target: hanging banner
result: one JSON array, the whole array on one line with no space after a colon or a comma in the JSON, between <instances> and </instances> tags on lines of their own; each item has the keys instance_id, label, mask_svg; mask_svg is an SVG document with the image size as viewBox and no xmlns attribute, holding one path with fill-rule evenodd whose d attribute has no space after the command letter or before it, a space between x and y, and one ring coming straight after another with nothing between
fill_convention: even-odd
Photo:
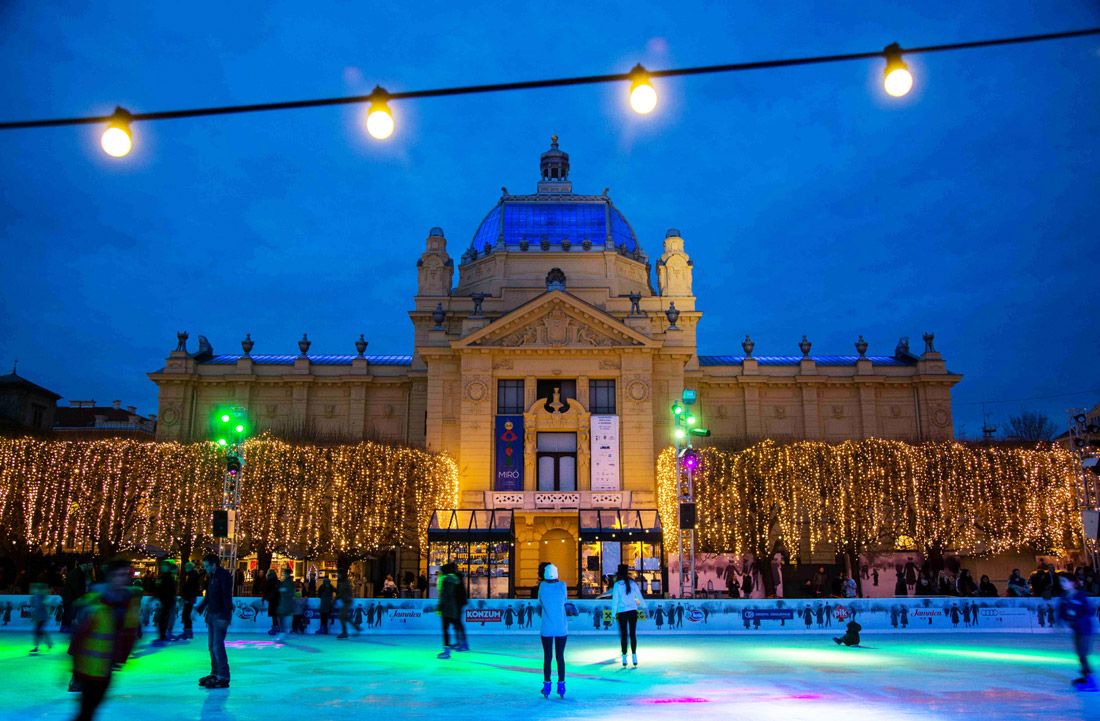
<instances>
[{"instance_id":1,"label":"hanging banner","mask_svg":"<svg viewBox=\"0 0 1100 721\"><path fill-rule=\"evenodd\" d=\"M619 417L615 415L591 415L590 450L591 465L590 474L592 491L620 491L619 450Z\"/></svg>"},{"instance_id":2,"label":"hanging banner","mask_svg":"<svg viewBox=\"0 0 1100 721\"><path fill-rule=\"evenodd\" d=\"M497 415L495 423L495 472L494 491L522 491L524 486L524 438L523 415Z\"/></svg>"}]
</instances>

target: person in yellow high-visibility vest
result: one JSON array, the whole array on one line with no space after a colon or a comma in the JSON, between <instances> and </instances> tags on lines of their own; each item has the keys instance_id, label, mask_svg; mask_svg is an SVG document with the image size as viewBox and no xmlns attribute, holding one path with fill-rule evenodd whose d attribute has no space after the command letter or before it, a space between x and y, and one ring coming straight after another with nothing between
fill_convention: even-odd
<instances>
[{"instance_id":1,"label":"person in yellow high-visibility vest","mask_svg":"<svg viewBox=\"0 0 1100 721\"><path fill-rule=\"evenodd\" d=\"M128 586L132 572L128 561L114 560L107 565L105 584L84 596L78 605L74 630L69 652L73 657L74 676L80 685L81 695L80 710L75 721L91 721L97 709L104 699L113 672L126 661L136 640L140 624L141 594Z\"/></svg>"}]
</instances>

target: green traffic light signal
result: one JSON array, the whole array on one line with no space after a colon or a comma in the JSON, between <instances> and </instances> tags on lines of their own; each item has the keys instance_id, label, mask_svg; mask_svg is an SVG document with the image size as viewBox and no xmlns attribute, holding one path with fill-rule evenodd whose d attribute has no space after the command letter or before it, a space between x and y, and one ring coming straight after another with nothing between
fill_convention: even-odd
<instances>
[{"instance_id":1,"label":"green traffic light signal","mask_svg":"<svg viewBox=\"0 0 1100 721\"><path fill-rule=\"evenodd\" d=\"M686 423L690 426L694 426L697 421L696 417L692 414L688 414L686 418Z\"/></svg>"},{"instance_id":2,"label":"green traffic light signal","mask_svg":"<svg viewBox=\"0 0 1100 721\"><path fill-rule=\"evenodd\" d=\"M230 415L224 412L221 416L220 420L224 423L228 423L230 420Z\"/></svg>"},{"instance_id":3,"label":"green traffic light signal","mask_svg":"<svg viewBox=\"0 0 1100 721\"><path fill-rule=\"evenodd\" d=\"M684 407L677 401L672 404L671 410L674 415L679 416L684 413Z\"/></svg>"}]
</instances>

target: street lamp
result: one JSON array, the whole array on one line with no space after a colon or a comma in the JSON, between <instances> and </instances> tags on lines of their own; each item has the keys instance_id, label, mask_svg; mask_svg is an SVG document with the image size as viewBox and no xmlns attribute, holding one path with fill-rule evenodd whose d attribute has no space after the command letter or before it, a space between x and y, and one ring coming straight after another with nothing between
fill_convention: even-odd
<instances>
[{"instance_id":1,"label":"street lamp","mask_svg":"<svg viewBox=\"0 0 1100 721\"><path fill-rule=\"evenodd\" d=\"M101 137L101 147L110 157L121 158L131 153L133 143L129 126L131 114L121 107L116 107L113 115Z\"/></svg>"},{"instance_id":2,"label":"street lamp","mask_svg":"<svg viewBox=\"0 0 1100 721\"><path fill-rule=\"evenodd\" d=\"M884 87L887 93L894 97L901 97L909 93L913 85L913 78L906 63L902 59L902 50L898 43L892 43L883 50L887 61L884 73Z\"/></svg>"},{"instance_id":3,"label":"street lamp","mask_svg":"<svg viewBox=\"0 0 1100 721\"><path fill-rule=\"evenodd\" d=\"M630 73L633 79L630 92L630 105L635 112L644 115L653 111L657 103L657 92L650 81L648 73L641 64L637 64Z\"/></svg>"},{"instance_id":4,"label":"street lamp","mask_svg":"<svg viewBox=\"0 0 1100 721\"><path fill-rule=\"evenodd\" d=\"M374 138L380 140L388 139L395 130L395 122L386 101L388 94L380 86L376 86L372 93L366 121L366 127L369 134Z\"/></svg>"}]
</instances>

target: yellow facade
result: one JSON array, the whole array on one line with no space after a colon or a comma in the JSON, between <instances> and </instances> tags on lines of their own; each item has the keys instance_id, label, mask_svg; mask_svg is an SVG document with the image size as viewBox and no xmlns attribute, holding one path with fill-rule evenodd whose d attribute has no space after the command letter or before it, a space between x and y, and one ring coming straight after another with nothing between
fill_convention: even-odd
<instances>
[{"instance_id":1,"label":"yellow facade","mask_svg":"<svg viewBox=\"0 0 1100 721\"><path fill-rule=\"evenodd\" d=\"M459 463L462 508L516 508L517 586L532 585L538 562L551 554L577 556L577 508L655 508L655 458L671 437L669 406L685 387L698 390L698 412L714 434L707 443L731 445L763 438L840 440L873 437L921 440L952 438L950 389L961 377L948 371L929 334L922 354L911 354L904 339L892 355L815 356L806 342L799 357L754 356L748 338L736 355L699 355L695 334L702 317L692 290L693 272L721 273L720 269L694 268L679 230L668 231L654 272L622 215L606 195L574 195L568 176L568 157L554 145L541 157L541 181L535 195L502 195L458 263L458 279L443 231L433 227L417 264L418 288L409 316L415 330L412 356L371 356L364 353L342 356L314 356L304 338L297 356L250 355L250 338L242 355L215 355L207 343L196 353L187 351L185 335L162 369L149 375L160 386L159 438L184 441L204 438L211 408L231 402L248 408L257 429L300 430L304 437L389 440L449 453ZM496 440L494 432L502 381L522 381L523 490L494 489ZM592 389L600 386L604 415L610 401L619 424L617 489L593 489L590 481ZM575 470L575 488L539 491L540 434L572 434L575 438ZM576 388L557 408L553 388Z\"/></svg>"}]
</instances>

